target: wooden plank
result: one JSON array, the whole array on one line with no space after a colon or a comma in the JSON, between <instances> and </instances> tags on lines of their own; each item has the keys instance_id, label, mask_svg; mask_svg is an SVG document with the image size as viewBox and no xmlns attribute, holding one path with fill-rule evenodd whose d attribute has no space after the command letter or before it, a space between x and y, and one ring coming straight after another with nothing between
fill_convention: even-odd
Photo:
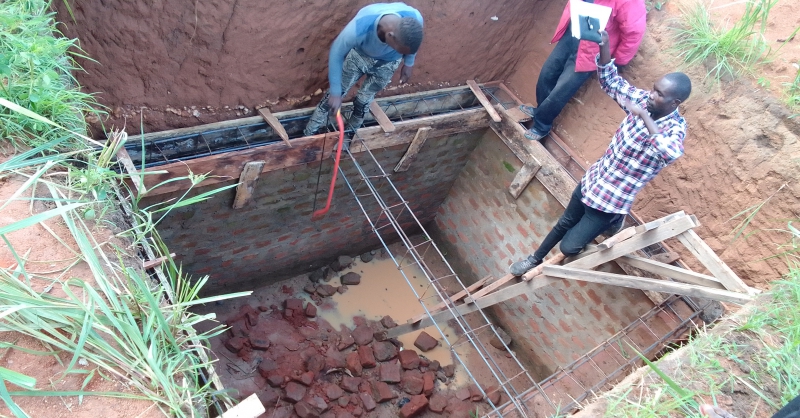
<instances>
[{"instance_id":1,"label":"wooden plank","mask_svg":"<svg viewBox=\"0 0 800 418\"><path fill-rule=\"evenodd\" d=\"M220 418L255 418L266 412L265 408L258 398L257 394L252 394L241 402L225 412Z\"/></svg>"},{"instance_id":2,"label":"wooden plank","mask_svg":"<svg viewBox=\"0 0 800 418\"><path fill-rule=\"evenodd\" d=\"M261 172L266 163L265 161L252 161L247 163L242 171L236 190L236 194L233 205L233 209L239 209L243 207L251 200L254 189Z\"/></svg>"},{"instance_id":3,"label":"wooden plank","mask_svg":"<svg viewBox=\"0 0 800 418\"><path fill-rule=\"evenodd\" d=\"M490 127L508 144L510 149L518 156L523 163L534 160L538 162L542 167L535 176L565 208L568 203L572 193L577 183L560 163L538 141L530 141L524 137L524 128L513 120L502 107L498 106L496 108L502 117L502 121L498 123L489 122Z\"/></svg>"},{"instance_id":4,"label":"wooden plank","mask_svg":"<svg viewBox=\"0 0 800 418\"><path fill-rule=\"evenodd\" d=\"M123 166L130 176L130 181L138 191L139 195L143 195L147 191L142 180L141 175L138 171L134 165L130 156L128 152L124 147L120 147L116 155L118 160Z\"/></svg>"},{"instance_id":5,"label":"wooden plank","mask_svg":"<svg viewBox=\"0 0 800 418\"><path fill-rule=\"evenodd\" d=\"M394 169L395 172L402 172L407 170L416 158L417 155L427 139L428 136L431 129L430 127L420 127L417 131L407 150Z\"/></svg>"},{"instance_id":6,"label":"wooden plank","mask_svg":"<svg viewBox=\"0 0 800 418\"><path fill-rule=\"evenodd\" d=\"M465 297L468 292L473 292L493 280L493 276L487 276L467 287L467 288L449 296L449 300L454 303ZM448 301L443 301L438 304L430 308L429 307L429 312L435 312L444 309L448 305ZM423 313L409 320L408 322L416 323L428 316L427 313Z\"/></svg>"},{"instance_id":7,"label":"wooden plank","mask_svg":"<svg viewBox=\"0 0 800 418\"><path fill-rule=\"evenodd\" d=\"M389 133L394 132L396 128L389 118L377 102L374 100L369 104L370 111L375 119L383 130L384 132Z\"/></svg>"},{"instance_id":8,"label":"wooden plank","mask_svg":"<svg viewBox=\"0 0 800 418\"><path fill-rule=\"evenodd\" d=\"M395 123L396 130L391 134L385 134L380 126L363 127L358 130L358 137L364 141L369 149L385 148L399 145L408 144L412 141L420 127L428 126L432 129L428 134L427 140L434 138L448 136L466 132L471 132L486 129L489 119L487 113L480 108L466 110L433 116L423 117ZM350 150L354 153L367 151L361 141L356 140L351 145Z\"/></svg>"},{"instance_id":9,"label":"wooden plank","mask_svg":"<svg viewBox=\"0 0 800 418\"><path fill-rule=\"evenodd\" d=\"M720 283L716 278L678 267L641 257L629 255L625 255L617 259L618 262L624 263L648 272L679 281L712 288L725 289L725 286Z\"/></svg>"},{"instance_id":10,"label":"wooden plank","mask_svg":"<svg viewBox=\"0 0 800 418\"><path fill-rule=\"evenodd\" d=\"M541 167L541 165L534 161L528 161L530 162L525 162L513 180L509 188L509 192L515 200L518 198L530 182L538 172ZM530 160L534 160L532 156Z\"/></svg>"},{"instance_id":11,"label":"wooden plank","mask_svg":"<svg viewBox=\"0 0 800 418\"><path fill-rule=\"evenodd\" d=\"M663 224L679 217L686 216L685 212L682 210L661 218L636 226L636 233L642 233L653 229Z\"/></svg>"},{"instance_id":12,"label":"wooden plank","mask_svg":"<svg viewBox=\"0 0 800 418\"><path fill-rule=\"evenodd\" d=\"M513 298L523 294L528 294L539 288L550 285L560 280L560 279L545 276L537 276L533 280L521 282L501 289L488 295L482 297L469 304L463 304L459 305L454 308L461 316L496 304ZM433 325L433 321L440 323L453 318L452 313L448 310L444 310L433 314L416 323L408 322L386 331L387 338L392 338Z\"/></svg>"},{"instance_id":13,"label":"wooden plank","mask_svg":"<svg viewBox=\"0 0 800 418\"><path fill-rule=\"evenodd\" d=\"M543 271L546 276L577 280L618 286L643 290L649 290L717 300L740 304L744 304L752 300L752 296L726 290L714 289L695 285L610 273L587 270L565 266L546 266Z\"/></svg>"},{"instance_id":14,"label":"wooden plank","mask_svg":"<svg viewBox=\"0 0 800 418\"><path fill-rule=\"evenodd\" d=\"M752 289L743 282L714 252L707 243L700 238L695 231L689 230L677 236L678 240L713 274L728 290L753 294L754 289Z\"/></svg>"},{"instance_id":15,"label":"wooden plank","mask_svg":"<svg viewBox=\"0 0 800 418\"><path fill-rule=\"evenodd\" d=\"M618 244L611 248L599 251L595 253L575 261L571 262L565 265L576 268L590 269L606 262L612 261L622 256L636 251L645 247L680 234L695 226L689 216L684 216L671 221L654 229L635 236Z\"/></svg>"},{"instance_id":16,"label":"wooden plank","mask_svg":"<svg viewBox=\"0 0 800 418\"><path fill-rule=\"evenodd\" d=\"M494 122L501 122L501 117L494 108L489 100L485 95L478 84L473 80L467 80L467 84L469 87L486 110Z\"/></svg>"},{"instance_id":17,"label":"wooden plank","mask_svg":"<svg viewBox=\"0 0 800 418\"><path fill-rule=\"evenodd\" d=\"M610 248L619 243L632 237L637 233L635 227L629 227L622 230L613 236L608 238L598 245L598 250L604 250Z\"/></svg>"},{"instance_id":18,"label":"wooden plank","mask_svg":"<svg viewBox=\"0 0 800 418\"><path fill-rule=\"evenodd\" d=\"M651 260L660 262L666 264L671 264L676 262L681 259L681 255L675 252L669 251L665 253L655 254L650 257ZM679 266L685 269L689 268L682 264Z\"/></svg>"},{"instance_id":19,"label":"wooden plank","mask_svg":"<svg viewBox=\"0 0 800 418\"><path fill-rule=\"evenodd\" d=\"M175 181L153 190L152 186L177 177L186 176L190 171L196 174L213 173L197 186L202 187L232 180L238 177L244 164L249 161L262 160L266 162L264 172L300 165L329 158L334 144L338 139L338 131L330 133L293 139L293 148L288 147L281 141L238 151L229 152L183 161L179 161L145 170L144 182L148 189L148 197L185 190L192 184L189 180ZM427 139L484 129L489 119L484 109L471 109L430 117L425 117L397 123L395 132L390 135L385 134L379 126L359 129L359 135L371 149L410 143L420 127L427 126L432 127ZM356 153L365 151L360 142L351 145L351 152ZM325 149L321 150L324 142Z\"/></svg>"},{"instance_id":20,"label":"wooden plank","mask_svg":"<svg viewBox=\"0 0 800 418\"><path fill-rule=\"evenodd\" d=\"M146 141L144 142L179 136L195 134L213 130L230 128L255 124L262 122L263 116L254 116L188 127L149 133L136 138ZM458 86L430 91L425 91L401 95L390 96L382 97L375 100L381 103L402 100L411 100L419 97L423 97L438 94L456 94L462 92L466 93L470 89L466 86ZM312 107L273 113L279 119L310 115L315 109ZM352 106L351 102L343 103L343 107Z\"/></svg>"},{"instance_id":21,"label":"wooden plank","mask_svg":"<svg viewBox=\"0 0 800 418\"><path fill-rule=\"evenodd\" d=\"M468 297L465 298L465 303L471 303L475 300L493 291L502 286L511 280L515 279L515 276L508 274L504 276L479 290Z\"/></svg>"},{"instance_id":22,"label":"wooden plank","mask_svg":"<svg viewBox=\"0 0 800 418\"><path fill-rule=\"evenodd\" d=\"M143 269L146 270L159 266L165 262L168 258L167 256L161 256L161 257L143 262ZM169 258L174 258L177 255L174 253L170 253Z\"/></svg>"},{"instance_id":23,"label":"wooden plank","mask_svg":"<svg viewBox=\"0 0 800 418\"><path fill-rule=\"evenodd\" d=\"M289 141L289 136L280 122L270 111L268 108L262 108L257 109L263 118L267 123L281 138L287 146L292 147L291 143Z\"/></svg>"},{"instance_id":24,"label":"wooden plank","mask_svg":"<svg viewBox=\"0 0 800 418\"><path fill-rule=\"evenodd\" d=\"M523 280L528 281L532 280L535 277L541 275L545 265L550 265L559 264L565 259L565 255L559 252L551 258L546 260L540 265L526 273L522 275Z\"/></svg>"},{"instance_id":25,"label":"wooden plank","mask_svg":"<svg viewBox=\"0 0 800 418\"><path fill-rule=\"evenodd\" d=\"M532 118L528 114L524 112L518 107L514 107L505 110L513 120L518 123L530 121ZM526 106L531 106L530 104L526 104Z\"/></svg>"}]
</instances>

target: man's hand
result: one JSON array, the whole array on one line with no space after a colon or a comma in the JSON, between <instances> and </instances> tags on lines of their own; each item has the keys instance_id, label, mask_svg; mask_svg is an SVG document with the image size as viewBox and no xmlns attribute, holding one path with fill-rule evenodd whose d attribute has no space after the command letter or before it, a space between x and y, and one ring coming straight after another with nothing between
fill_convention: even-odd
<instances>
[{"instance_id":1,"label":"man's hand","mask_svg":"<svg viewBox=\"0 0 800 418\"><path fill-rule=\"evenodd\" d=\"M607 65L611 61L611 57L609 43L609 36L607 32L603 30L599 32L601 36L601 41L599 44L600 48L600 52L599 65Z\"/></svg>"},{"instance_id":2,"label":"man's hand","mask_svg":"<svg viewBox=\"0 0 800 418\"><path fill-rule=\"evenodd\" d=\"M330 95L328 99L329 110L329 114L332 116L336 114L336 113L340 108L342 104L342 98L343 97L339 96Z\"/></svg>"},{"instance_id":3,"label":"man's hand","mask_svg":"<svg viewBox=\"0 0 800 418\"><path fill-rule=\"evenodd\" d=\"M606 30L600 30L599 32L601 36L601 42L598 44L601 46L608 45L609 40L609 36Z\"/></svg>"},{"instance_id":4,"label":"man's hand","mask_svg":"<svg viewBox=\"0 0 800 418\"><path fill-rule=\"evenodd\" d=\"M636 116L640 116L641 117L643 113L646 113L646 111L638 105L635 103L627 99L622 99L622 106L632 114Z\"/></svg>"},{"instance_id":5,"label":"man's hand","mask_svg":"<svg viewBox=\"0 0 800 418\"><path fill-rule=\"evenodd\" d=\"M413 67L411 66L406 66L404 63L403 66L401 70L401 74L399 82L400 84L404 84L408 82L412 75Z\"/></svg>"}]
</instances>

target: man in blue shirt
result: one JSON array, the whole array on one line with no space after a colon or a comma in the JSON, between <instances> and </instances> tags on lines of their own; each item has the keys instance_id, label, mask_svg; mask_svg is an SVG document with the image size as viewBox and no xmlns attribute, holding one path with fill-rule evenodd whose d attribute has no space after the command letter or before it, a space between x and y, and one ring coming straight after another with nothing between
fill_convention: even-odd
<instances>
[{"instance_id":1,"label":"man in blue shirt","mask_svg":"<svg viewBox=\"0 0 800 418\"><path fill-rule=\"evenodd\" d=\"M342 104L342 98L362 76L366 77L354 100L352 113L347 124L354 130L361 126L367 109L376 94L390 83L393 74L403 61L400 84L407 82L411 75L416 53L422 41L423 35L423 20L419 11L403 3L378 3L363 7L346 26L333 42L329 55L329 67L328 74L330 87L317 106L304 131L305 136L313 135L326 124L329 114L335 114Z\"/></svg>"}]
</instances>

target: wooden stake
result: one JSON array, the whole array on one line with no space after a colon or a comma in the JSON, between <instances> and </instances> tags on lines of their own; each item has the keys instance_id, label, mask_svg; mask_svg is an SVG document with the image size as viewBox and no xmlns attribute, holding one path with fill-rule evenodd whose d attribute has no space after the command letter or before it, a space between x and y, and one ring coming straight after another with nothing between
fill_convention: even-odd
<instances>
[{"instance_id":1,"label":"wooden stake","mask_svg":"<svg viewBox=\"0 0 800 418\"><path fill-rule=\"evenodd\" d=\"M389 133L394 132L396 128L388 117L383 110L375 100L370 103L369 107L372 114L375 119L380 125L384 132Z\"/></svg>"},{"instance_id":2,"label":"wooden stake","mask_svg":"<svg viewBox=\"0 0 800 418\"><path fill-rule=\"evenodd\" d=\"M613 236L608 238L598 245L598 250L604 250L612 247L618 243L632 237L636 234L636 227L628 227L619 232Z\"/></svg>"},{"instance_id":3,"label":"wooden stake","mask_svg":"<svg viewBox=\"0 0 800 418\"><path fill-rule=\"evenodd\" d=\"M498 113L494 108L489 100L485 95L478 84L473 80L467 80L467 84L479 101L483 106L489 114L491 118L494 122L501 122L501 117Z\"/></svg>"},{"instance_id":4,"label":"wooden stake","mask_svg":"<svg viewBox=\"0 0 800 418\"><path fill-rule=\"evenodd\" d=\"M165 262L168 258L167 256L162 256L155 259L146 261L143 262L143 269L146 270L159 266ZM170 253L169 258L174 258L177 255L174 253Z\"/></svg>"},{"instance_id":5,"label":"wooden stake","mask_svg":"<svg viewBox=\"0 0 800 418\"><path fill-rule=\"evenodd\" d=\"M244 207L251 198L258 178L262 170L265 165L265 161L253 161L246 163L242 171L236 191L236 196L233 205L234 210Z\"/></svg>"},{"instance_id":6,"label":"wooden stake","mask_svg":"<svg viewBox=\"0 0 800 418\"><path fill-rule=\"evenodd\" d=\"M513 180L509 188L509 192L515 200L518 198L530 182L538 172L541 166L533 157L530 157L531 161L524 163L522 168L519 171Z\"/></svg>"},{"instance_id":7,"label":"wooden stake","mask_svg":"<svg viewBox=\"0 0 800 418\"><path fill-rule=\"evenodd\" d=\"M281 138L287 146L292 147L287 133L278 119L272 114L268 108L260 108L258 110L261 115L267 123Z\"/></svg>"},{"instance_id":8,"label":"wooden stake","mask_svg":"<svg viewBox=\"0 0 800 418\"><path fill-rule=\"evenodd\" d=\"M138 191L139 195L145 194L147 190L144 185L143 179L140 177L141 175L135 167L129 154L124 147L120 147L117 153L117 160L120 162L131 177L130 180Z\"/></svg>"},{"instance_id":9,"label":"wooden stake","mask_svg":"<svg viewBox=\"0 0 800 418\"><path fill-rule=\"evenodd\" d=\"M396 172L402 172L407 170L415 159L417 155L426 141L430 131L431 131L431 127L420 127L417 131L409 147L404 155L393 170Z\"/></svg>"},{"instance_id":10,"label":"wooden stake","mask_svg":"<svg viewBox=\"0 0 800 418\"><path fill-rule=\"evenodd\" d=\"M750 295L724 290L709 288L702 286L631 276L573 268L566 266L546 266L543 271L546 276L577 280L618 286L637 289L671 293L704 298L740 304L745 304L753 299Z\"/></svg>"}]
</instances>

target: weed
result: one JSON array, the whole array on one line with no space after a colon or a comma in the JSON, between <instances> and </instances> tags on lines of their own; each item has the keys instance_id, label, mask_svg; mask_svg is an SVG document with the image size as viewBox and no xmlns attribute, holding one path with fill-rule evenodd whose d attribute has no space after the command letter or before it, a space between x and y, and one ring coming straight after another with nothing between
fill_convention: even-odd
<instances>
[{"instance_id":1,"label":"weed","mask_svg":"<svg viewBox=\"0 0 800 418\"><path fill-rule=\"evenodd\" d=\"M74 40L63 37L57 30L53 12L48 12L49 2L41 0L10 0L0 2L0 54L0 93L10 101L43 116L72 131L85 132L86 128L84 113L98 113L99 106L92 95L81 91L73 73L82 70L72 57L86 58ZM26 115L0 107L0 137L8 138L17 149L21 145L34 146L51 141L64 133Z\"/></svg>"},{"instance_id":2,"label":"weed","mask_svg":"<svg viewBox=\"0 0 800 418\"><path fill-rule=\"evenodd\" d=\"M707 69L706 78L711 77L716 81L723 79L730 79L738 75L751 74L756 66L767 61L771 50L764 38L768 14L779 0L746 0L744 16L729 27L714 23L710 14L711 6L699 2L692 6L682 8L682 25L676 29L675 48L686 65L705 65Z\"/></svg>"},{"instance_id":3,"label":"weed","mask_svg":"<svg viewBox=\"0 0 800 418\"><path fill-rule=\"evenodd\" d=\"M796 110L800 109L800 69L798 69L794 78L791 83L785 83L787 97L786 102L790 109ZM793 118L798 116L798 112L789 117Z\"/></svg>"},{"instance_id":4,"label":"weed","mask_svg":"<svg viewBox=\"0 0 800 418\"><path fill-rule=\"evenodd\" d=\"M516 171L514 167L509 162L505 161L502 162L506 170L510 172L510 173L514 173Z\"/></svg>"}]
</instances>

